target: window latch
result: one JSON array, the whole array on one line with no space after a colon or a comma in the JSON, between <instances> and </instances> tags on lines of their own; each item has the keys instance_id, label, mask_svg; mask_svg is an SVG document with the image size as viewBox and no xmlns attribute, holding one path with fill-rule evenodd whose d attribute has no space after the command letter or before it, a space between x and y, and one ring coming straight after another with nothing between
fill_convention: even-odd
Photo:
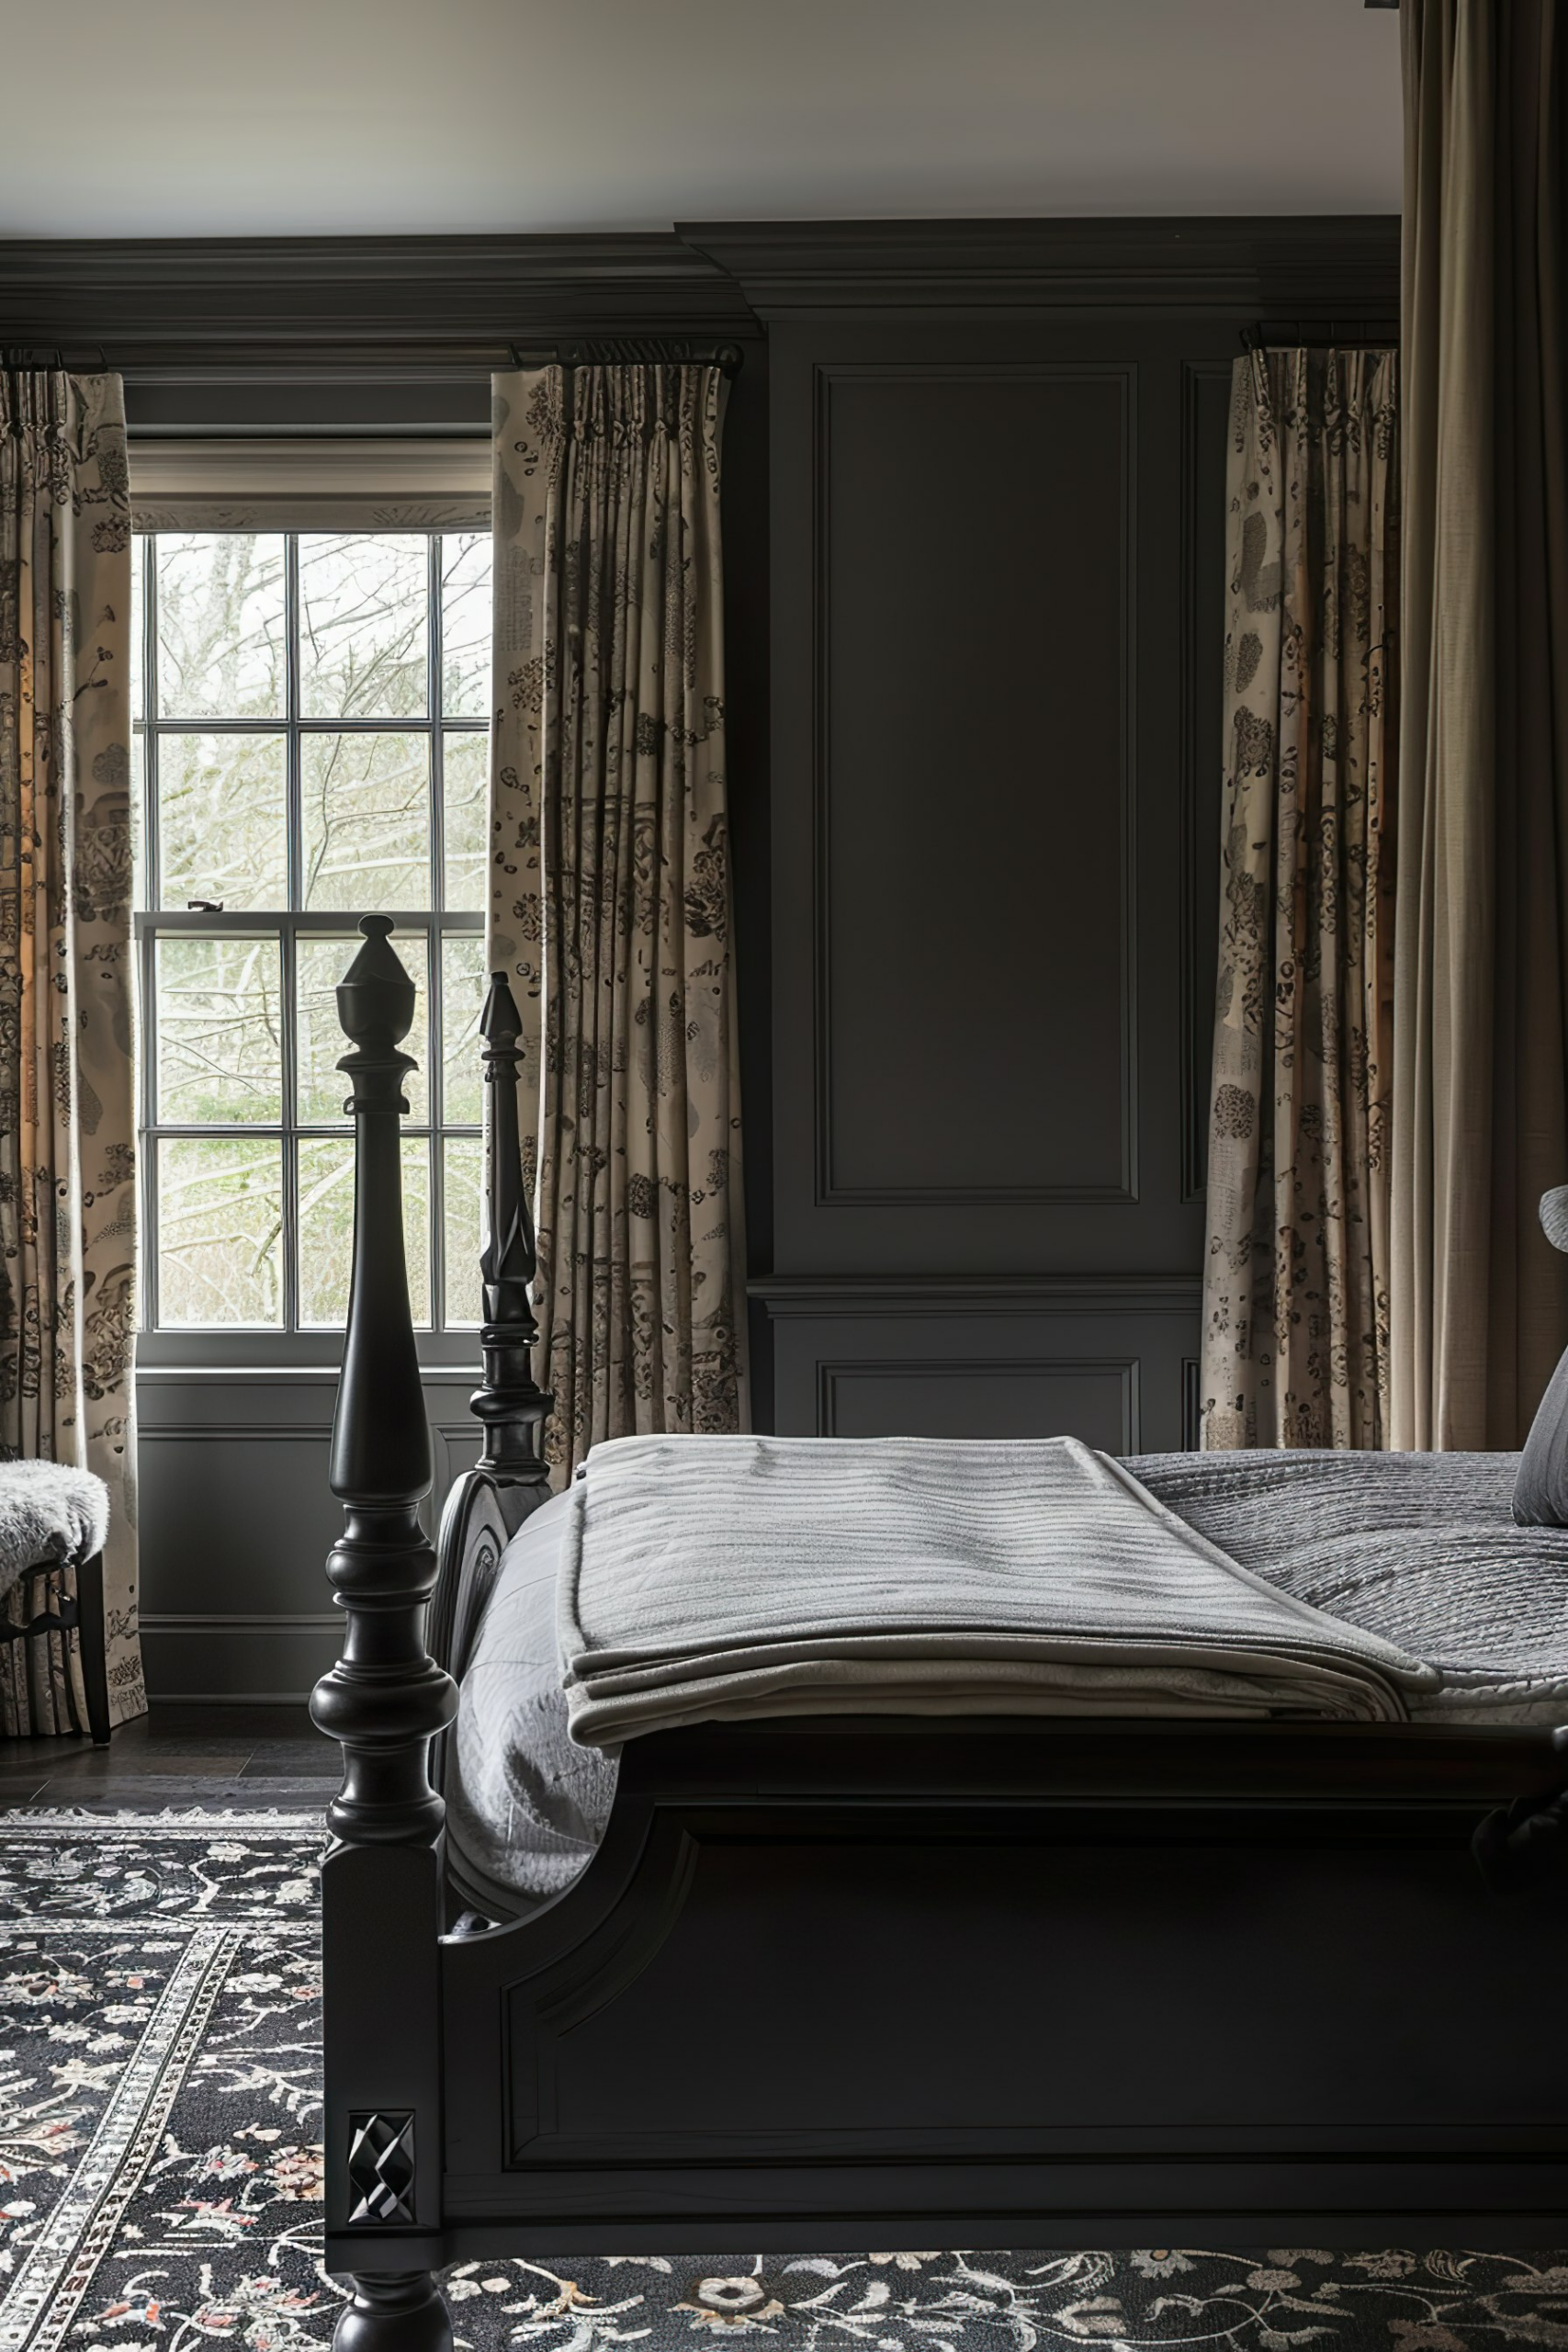
<instances>
[{"instance_id":1,"label":"window latch","mask_svg":"<svg viewBox=\"0 0 1568 2352\"><path fill-rule=\"evenodd\" d=\"M224 911L224 902L200 899L191 899L186 901L186 910L209 913L216 913Z\"/></svg>"}]
</instances>

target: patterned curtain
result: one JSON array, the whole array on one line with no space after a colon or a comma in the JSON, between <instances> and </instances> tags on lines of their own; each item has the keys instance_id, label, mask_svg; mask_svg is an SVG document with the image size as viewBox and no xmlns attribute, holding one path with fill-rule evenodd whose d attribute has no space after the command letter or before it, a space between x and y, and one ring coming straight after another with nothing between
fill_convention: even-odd
<instances>
[{"instance_id":1,"label":"patterned curtain","mask_svg":"<svg viewBox=\"0 0 1568 2352\"><path fill-rule=\"evenodd\" d=\"M1403 242L1404 652L1407 689L1401 759L1392 1159L1395 1249L1392 1277L1393 1441L1402 1448L1509 1450L1522 1442L1568 1336L1568 1259L1541 1232L1537 1203L1568 1176L1568 6L1560 0L1404 0L1401 14L1404 85Z\"/></svg>"},{"instance_id":2,"label":"patterned curtain","mask_svg":"<svg viewBox=\"0 0 1568 2352\"><path fill-rule=\"evenodd\" d=\"M1388 1442L1390 1232L1387 1136L1391 1073L1393 798L1396 765L1397 363L1393 352L1258 351L1235 364L1229 468L1223 897L1211 1116L1201 1383L1205 1447L1382 1447Z\"/></svg>"},{"instance_id":3,"label":"patterned curtain","mask_svg":"<svg viewBox=\"0 0 1568 2352\"><path fill-rule=\"evenodd\" d=\"M548 1442L553 1461L567 1473L597 1440L633 1432L737 1430L746 1421L739 1125L727 852L720 529L720 448L726 383L716 368L624 365L526 371L495 379L495 604L490 965L512 974L525 1020L526 1082L543 1085L522 1129L538 1136L534 1182L540 1249L541 1380L556 1399Z\"/></svg>"},{"instance_id":4,"label":"patterned curtain","mask_svg":"<svg viewBox=\"0 0 1568 2352\"><path fill-rule=\"evenodd\" d=\"M137 1629L132 1371L134 1302L134 1098L131 1025L130 657L130 524L122 390L119 379L0 370L0 1439L16 1453L92 1469L109 1485L112 1526L105 1559L111 1717L123 1722L145 1706ZM75 1634L7 1645L0 1658L0 1727L6 1733L71 1733L86 1723ZM43 1608L42 1578L14 1588L5 1604L14 1623Z\"/></svg>"}]
</instances>

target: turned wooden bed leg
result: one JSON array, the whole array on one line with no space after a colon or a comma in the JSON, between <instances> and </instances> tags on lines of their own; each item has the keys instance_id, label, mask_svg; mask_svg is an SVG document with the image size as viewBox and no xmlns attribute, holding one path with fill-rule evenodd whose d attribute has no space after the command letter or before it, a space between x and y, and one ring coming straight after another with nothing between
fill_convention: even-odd
<instances>
[{"instance_id":1,"label":"turned wooden bed leg","mask_svg":"<svg viewBox=\"0 0 1568 2352\"><path fill-rule=\"evenodd\" d=\"M452 2352L453 2337L448 2310L430 2272L355 2277L353 2301L338 2320L333 2340L336 2352Z\"/></svg>"},{"instance_id":2,"label":"turned wooden bed leg","mask_svg":"<svg viewBox=\"0 0 1568 2352\"><path fill-rule=\"evenodd\" d=\"M325 2017L325 2186L329 2269L352 2275L355 2292L336 2330L338 2352L452 2352L451 2324L432 2274L441 2253L442 2118L438 1938L442 1929L441 1800L429 1784L428 1747L455 1716L456 1688L425 1650L424 1616L436 1568L417 1510L431 1483L429 1438L405 1276L400 1148L402 1080L414 1063L399 1046L413 1018L414 988L389 944L389 920L368 916L359 925L366 941L337 992L340 1019L353 1048L339 1064L351 1082L356 1159L353 1273L329 1482L344 1507L345 1530L327 1566L346 1621L342 1659L312 1693L312 1720L343 1747L344 1782L327 1815L333 1841L322 1869Z\"/></svg>"}]
</instances>

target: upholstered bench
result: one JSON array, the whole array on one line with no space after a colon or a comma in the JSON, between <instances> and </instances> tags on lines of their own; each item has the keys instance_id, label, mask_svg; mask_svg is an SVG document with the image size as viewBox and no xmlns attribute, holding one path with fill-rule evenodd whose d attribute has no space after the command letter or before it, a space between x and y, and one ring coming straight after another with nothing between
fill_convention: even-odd
<instances>
[{"instance_id":1,"label":"upholstered bench","mask_svg":"<svg viewBox=\"0 0 1568 2352\"><path fill-rule=\"evenodd\" d=\"M0 1643L9 1644L78 1628L89 1728L94 1743L107 1746L110 1736L106 1656L102 1550L108 1528L108 1493L103 1482L91 1473L41 1460L0 1460L0 1598L30 1575L49 1577L42 1611L19 1623L0 1615ZM74 1566L76 1592L66 1593L62 1570Z\"/></svg>"}]
</instances>

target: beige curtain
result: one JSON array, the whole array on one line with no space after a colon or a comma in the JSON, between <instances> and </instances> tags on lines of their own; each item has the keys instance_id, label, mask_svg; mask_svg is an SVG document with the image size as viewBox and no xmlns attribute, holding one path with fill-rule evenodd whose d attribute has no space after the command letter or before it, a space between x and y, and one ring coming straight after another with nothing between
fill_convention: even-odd
<instances>
[{"instance_id":1,"label":"beige curtain","mask_svg":"<svg viewBox=\"0 0 1568 2352\"><path fill-rule=\"evenodd\" d=\"M1395 751L1396 359L1391 352L1256 352L1235 363L1229 463L1223 900L1211 1113L1201 1383L1205 1447L1377 1447L1386 1442L1389 1250L1386 1131L1392 958L1390 807Z\"/></svg>"},{"instance_id":2,"label":"beige curtain","mask_svg":"<svg viewBox=\"0 0 1568 2352\"><path fill-rule=\"evenodd\" d=\"M626 366L526 371L495 379L495 606L490 967L510 971L524 1011L529 1072L540 1076L536 1181L543 1381L556 1400L548 1442L562 1471L602 1438L650 1430L734 1431L746 1417L739 1103L727 854L719 501L724 379L713 367Z\"/></svg>"},{"instance_id":3,"label":"beige curtain","mask_svg":"<svg viewBox=\"0 0 1568 2352\"><path fill-rule=\"evenodd\" d=\"M1564 1056L1568 1017L1568 166L1564 153L1568 28L1556 0L1404 0L1405 160L1404 297L1406 718L1401 771L1393 1149L1393 1441L1403 1447L1507 1447L1519 1442L1568 1335L1568 1263L1540 1235L1535 1212L1541 1191L1568 1180Z\"/></svg>"},{"instance_id":4,"label":"beige curtain","mask_svg":"<svg viewBox=\"0 0 1568 2352\"><path fill-rule=\"evenodd\" d=\"M145 1707L138 1637L132 1386L135 1131L131 1026L130 656L130 531L123 403L118 378L0 371L0 1439L17 1453L90 1468L109 1485L112 1526L105 1561L111 1718L121 1722ZM70 1732L86 1724L75 1634L6 1645L0 1669L0 1724L7 1734ZM42 1579L24 1580L6 1603L14 1623L43 1607Z\"/></svg>"}]
</instances>

